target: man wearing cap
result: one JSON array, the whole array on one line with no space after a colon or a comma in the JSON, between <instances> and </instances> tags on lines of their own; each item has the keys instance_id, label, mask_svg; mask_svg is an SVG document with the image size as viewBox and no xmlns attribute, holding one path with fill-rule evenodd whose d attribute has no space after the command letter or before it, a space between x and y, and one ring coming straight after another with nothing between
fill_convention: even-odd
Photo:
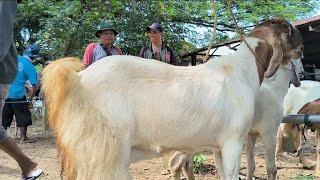
<instances>
[{"instance_id":1,"label":"man wearing cap","mask_svg":"<svg viewBox=\"0 0 320 180\"><path fill-rule=\"evenodd\" d=\"M98 27L96 32L95 35L101 41L98 43L90 43L86 48L83 59L83 64L87 67L96 61L97 61L107 56L116 55L123 55L122 50L118 47L113 45L113 41L116 39L117 31L109 24L105 22L102 22Z\"/></svg>"},{"instance_id":2,"label":"man wearing cap","mask_svg":"<svg viewBox=\"0 0 320 180\"><path fill-rule=\"evenodd\" d=\"M152 59L158 60L169 64L176 64L175 59L174 53L173 52L163 41L163 30L162 26L158 23L154 23L146 28L146 32L147 32L151 42L150 45L143 47L140 52L139 56L143 58Z\"/></svg>"}]
</instances>

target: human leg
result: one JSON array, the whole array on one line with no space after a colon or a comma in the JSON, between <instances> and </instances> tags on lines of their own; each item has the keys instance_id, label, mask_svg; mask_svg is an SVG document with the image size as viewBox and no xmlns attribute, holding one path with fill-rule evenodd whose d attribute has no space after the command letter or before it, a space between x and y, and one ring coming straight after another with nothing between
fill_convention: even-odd
<instances>
[{"instance_id":1,"label":"human leg","mask_svg":"<svg viewBox=\"0 0 320 180\"><path fill-rule=\"evenodd\" d=\"M27 103L13 103L12 106L12 108L14 112L16 118L17 126L20 130L20 142L22 143L26 142L27 138L27 126L32 125L31 114ZM17 101L21 102L26 101L26 99L25 97L20 99L16 99L13 101Z\"/></svg>"},{"instance_id":2,"label":"human leg","mask_svg":"<svg viewBox=\"0 0 320 180\"><path fill-rule=\"evenodd\" d=\"M17 161L22 171L22 174L25 178L37 165L37 163L32 161L32 160L23 153L15 141L7 135L2 125L1 124L0 129L0 149L1 149L7 153ZM5 99L6 98L9 87L9 85L5 84L0 84L0 113L2 114L3 107ZM2 116L0 116L0 123L2 124Z\"/></svg>"},{"instance_id":3,"label":"human leg","mask_svg":"<svg viewBox=\"0 0 320 180\"><path fill-rule=\"evenodd\" d=\"M1 114L2 114L2 124L1 124L5 129L6 131L7 129L7 128L11 126L13 120L14 114L12 107L10 102L6 101L4 105L2 110L3 110Z\"/></svg>"}]
</instances>

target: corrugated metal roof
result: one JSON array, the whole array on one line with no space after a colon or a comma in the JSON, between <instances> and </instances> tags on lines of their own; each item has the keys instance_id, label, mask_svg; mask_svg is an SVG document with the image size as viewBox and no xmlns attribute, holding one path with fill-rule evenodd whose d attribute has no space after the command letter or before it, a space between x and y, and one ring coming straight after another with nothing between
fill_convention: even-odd
<instances>
[{"instance_id":1,"label":"corrugated metal roof","mask_svg":"<svg viewBox=\"0 0 320 180\"><path fill-rule=\"evenodd\" d=\"M298 20L292 23L293 26L299 26L311 23L316 21L320 21L320 15L316 15L318 16L314 16L309 18Z\"/></svg>"}]
</instances>

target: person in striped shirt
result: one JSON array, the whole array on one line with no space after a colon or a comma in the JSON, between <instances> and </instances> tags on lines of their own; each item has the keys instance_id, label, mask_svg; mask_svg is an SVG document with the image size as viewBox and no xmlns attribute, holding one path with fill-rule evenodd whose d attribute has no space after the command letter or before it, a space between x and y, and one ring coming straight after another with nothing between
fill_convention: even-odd
<instances>
[{"instance_id":1,"label":"person in striped shirt","mask_svg":"<svg viewBox=\"0 0 320 180\"><path fill-rule=\"evenodd\" d=\"M98 27L96 32L95 35L99 39L99 43L90 43L86 48L83 59L83 64L87 67L91 65L93 63L107 56L116 55L122 55L123 53L121 49L113 44L114 40L115 40L118 33L112 26L111 24L104 22L102 22Z\"/></svg>"}]
</instances>

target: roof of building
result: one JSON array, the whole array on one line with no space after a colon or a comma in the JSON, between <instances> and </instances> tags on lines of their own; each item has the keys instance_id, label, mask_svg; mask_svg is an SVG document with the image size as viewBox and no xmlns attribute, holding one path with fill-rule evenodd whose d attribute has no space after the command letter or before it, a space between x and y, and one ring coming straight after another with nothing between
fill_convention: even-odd
<instances>
[{"instance_id":1,"label":"roof of building","mask_svg":"<svg viewBox=\"0 0 320 180\"><path fill-rule=\"evenodd\" d=\"M312 22L320 21L320 15L317 15L315 16L303 19L298 20L292 23L292 25L298 27L296 26L301 26L307 24L314 23Z\"/></svg>"}]
</instances>

